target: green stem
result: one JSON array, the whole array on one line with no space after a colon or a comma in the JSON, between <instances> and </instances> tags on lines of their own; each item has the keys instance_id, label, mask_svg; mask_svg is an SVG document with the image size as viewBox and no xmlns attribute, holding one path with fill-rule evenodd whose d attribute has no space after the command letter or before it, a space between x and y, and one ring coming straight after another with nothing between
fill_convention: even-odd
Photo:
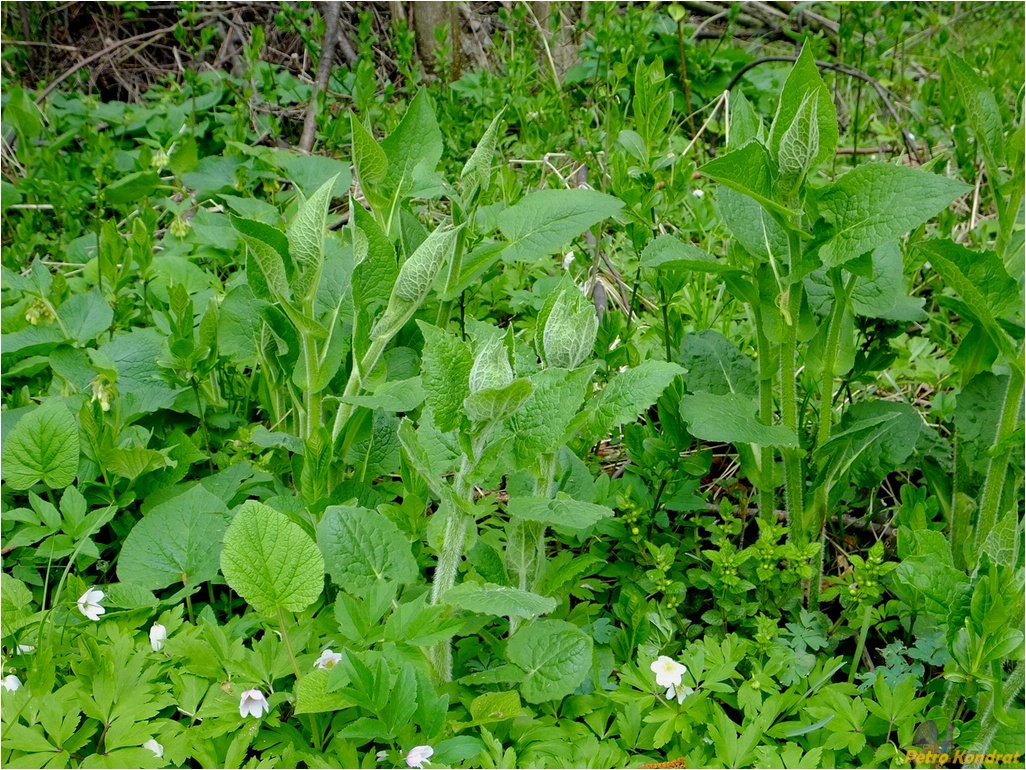
<instances>
[{"instance_id":1,"label":"green stem","mask_svg":"<svg viewBox=\"0 0 1026 770\"><path fill-rule=\"evenodd\" d=\"M197 406L197 412L202 435L204 442L204 448L207 454L208 466L212 474L214 470L211 455L210 439L205 419L198 382L194 374L191 378L191 384L194 394Z\"/></svg>"},{"instance_id":2,"label":"green stem","mask_svg":"<svg viewBox=\"0 0 1026 770\"><path fill-rule=\"evenodd\" d=\"M832 421L832 413L834 370L844 313L847 307L849 294L854 283L855 275L851 276L845 285L842 278L839 267L831 272L834 294L834 300L830 315L826 346L823 353L820 387L820 400L819 421L816 446L821 447L829 438Z\"/></svg>"},{"instance_id":3,"label":"green stem","mask_svg":"<svg viewBox=\"0 0 1026 770\"><path fill-rule=\"evenodd\" d=\"M292 644L288 634L287 625L285 618L283 609L279 605L277 612L283 640L287 650L297 681L301 676L297 660Z\"/></svg>"},{"instance_id":4,"label":"green stem","mask_svg":"<svg viewBox=\"0 0 1026 770\"><path fill-rule=\"evenodd\" d=\"M304 409L306 413L305 431L303 436L308 442L319 430L322 423L322 397L320 391L314 392L313 386L319 366L316 341L306 333L301 333L301 346L306 370L307 386L304 393Z\"/></svg>"},{"instance_id":5,"label":"green stem","mask_svg":"<svg viewBox=\"0 0 1026 770\"><path fill-rule=\"evenodd\" d=\"M364 377L371 372L381 356L389 340L383 337L376 337L371 341L371 345L358 364L354 359L354 365L345 389L342 395L343 399L357 395L362 387ZM332 434L332 440L336 442L354 410L353 405L342 400L339 404L334 423Z\"/></svg>"},{"instance_id":6,"label":"green stem","mask_svg":"<svg viewBox=\"0 0 1026 770\"><path fill-rule=\"evenodd\" d=\"M474 519L460 508L459 502L471 500L472 490L468 480L483 451L487 430L483 432L473 443L472 450L473 456L464 455L454 483L456 502L448 505L442 549L439 553L431 588L431 604L438 604L445 593L454 586L462 556L468 528L474 525ZM431 657L440 680L444 682L452 682L452 650L449 640L437 644L431 651Z\"/></svg>"},{"instance_id":7,"label":"green stem","mask_svg":"<svg viewBox=\"0 0 1026 770\"><path fill-rule=\"evenodd\" d=\"M974 540L974 552L979 554L987 536L999 520L1000 505L1007 469L1011 454L1011 446L1007 447L991 458L988 464ZM995 445L1009 444L1009 438L1016 427L1024 390L1024 381L1023 372L1012 365L999 423L995 437Z\"/></svg>"},{"instance_id":8,"label":"green stem","mask_svg":"<svg viewBox=\"0 0 1026 770\"><path fill-rule=\"evenodd\" d=\"M872 605L867 602L863 608L863 615L860 633L855 655L853 659L851 668L849 672L848 681L849 685L853 683L858 669L860 659L862 657L871 624Z\"/></svg>"},{"instance_id":9,"label":"green stem","mask_svg":"<svg viewBox=\"0 0 1026 770\"><path fill-rule=\"evenodd\" d=\"M760 402L760 419L764 425L772 425L774 420L773 377L774 372L773 365L772 346L765 334L763 317L760 308L753 306L752 310L756 325L758 352ZM767 521L773 521L775 517L775 498L773 486L773 473L774 451L772 446L762 446L760 450L760 473L759 506L760 517Z\"/></svg>"},{"instance_id":10,"label":"green stem","mask_svg":"<svg viewBox=\"0 0 1026 770\"><path fill-rule=\"evenodd\" d=\"M798 312L800 312L802 284L798 281L789 287L786 298L790 317L785 319L784 339L780 349L781 411L782 423L797 435L799 426L796 373ZM791 537L798 535L802 542L808 542L810 535L806 530L804 516L803 493L803 483L800 448L786 448L782 450L785 475L785 500L791 526Z\"/></svg>"},{"instance_id":11,"label":"green stem","mask_svg":"<svg viewBox=\"0 0 1026 770\"><path fill-rule=\"evenodd\" d=\"M660 293L661 307L664 326L663 329L664 332L665 360L670 363L672 357L671 350L670 331L668 313L668 305L665 288L660 280L660 285L659 289Z\"/></svg>"}]
</instances>

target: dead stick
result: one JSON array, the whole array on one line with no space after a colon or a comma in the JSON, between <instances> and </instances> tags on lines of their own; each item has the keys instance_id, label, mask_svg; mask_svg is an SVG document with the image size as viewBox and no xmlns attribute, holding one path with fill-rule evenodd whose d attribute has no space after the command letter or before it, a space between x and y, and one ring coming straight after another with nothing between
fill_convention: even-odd
<instances>
[{"instance_id":1,"label":"dead stick","mask_svg":"<svg viewBox=\"0 0 1026 770\"><path fill-rule=\"evenodd\" d=\"M318 95L321 91L325 90L331 71L336 43L341 4L338 0L325 3L324 9L325 33L319 63L317 76L307 109L304 125L299 144L299 149L305 152L310 152L314 145L316 134L316 124Z\"/></svg>"}]
</instances>

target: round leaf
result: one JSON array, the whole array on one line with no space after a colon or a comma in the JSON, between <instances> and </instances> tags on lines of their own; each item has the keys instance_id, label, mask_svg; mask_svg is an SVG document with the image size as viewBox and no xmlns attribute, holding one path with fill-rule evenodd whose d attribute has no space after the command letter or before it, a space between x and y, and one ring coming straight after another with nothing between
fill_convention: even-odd
<instances>
[{"instance_id":1,"label":"round leaf","mask_svg":"<svg viewBox=\"0 0 1026 770\"><path fill-rule=\"evenodd\" d=\"M520 629L510 640L507 647L507 659L521 668L526 672L521 689L522 696L529 702L536 703L558 699L570 694L577 688L588 674L592 658L592 639L573 624L555 620L540 620Z\"/></svg>"},{"instance_id":2,"label":"round leaf","mask_svg":"<svg viewBox=\"0 0 1026 770\"><path fill-rule=\"evenodd\" d=\"M80 451L78 428L70 411L62 401L50 399L21 419L12 431L4 444L2 454L3 476L13 489L24 490L41 481L52 489L64 488L73 482L77 473Z\"/></svg>"},{"instance_id":3,"label":"round leaf","mask_svg":"<svg viewBox=\"0 0 1026 770\"><path fill-rule=\"evenodd\" d=\"M327 509L318 528L318 543L325 556L328 572L335 583L352 593L360 592L379 580L389 580L404 584L412 583L417 578L417 566L406 538L390 520L376 511L350 506L332 506Z\"/></svg>"},{"instance_id":4,"label":"round leaf","mask_svg":"<svg viewBox=\"0 0 1026 770\"><path fill-rule=\"evenodd\" d=\"M225 534L221 557L221 570L228 584L257 611L264 614L274 614L280 609L300 612L319 597L323 588L324 561L316 546L302 528L274 509L254 501L247 501L241 508Z\"/></svg>"}]
</instances>

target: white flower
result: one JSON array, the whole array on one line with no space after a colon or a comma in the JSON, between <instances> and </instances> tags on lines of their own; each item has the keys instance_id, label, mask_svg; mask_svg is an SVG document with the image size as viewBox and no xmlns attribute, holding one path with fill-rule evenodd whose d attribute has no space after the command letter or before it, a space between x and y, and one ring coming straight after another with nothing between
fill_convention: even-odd
<instances>
[{"instance_id":1,"label":"white flower","mask_svg":"<svg viewBox=\"0 0 1026 770\"><path fill-rule=\"evenodd\" d=\"M666 697L675 697L672 693L673 688L680 686L683 674L687 671L686 667L667 656L660 656L657 660L652 663L650 668L656 675L656 683L661 687L665 687L670 689Z\"/></svg>"},{"instance_id":2,"label":"white flower","mask_svg":"<svg viewBox=\"0 0 1026 770\"><path fill-rule=\"evenodd\" d=\"M676 692L676 696L678 704L682 704L687 697L694 693L694 689L686 686L679 688Z\"/></svg>"},{"instance_id":3,"label":"white flower","mask_svg":"<svg viewBox=\"0 0 1026 770\"><path fill-rule=\"evenodd\" d=\"M147 749L153 752L157 758L163 758L164 747L154 739L151 738L143 744L143 748Z\"/></svg>"},{"instance_id":4,"label":"white flower","mask_svg":"<svg viewBox=\"0 0 1026 770\"><path fill-rule=\"evenodd\" d=\"M35 651L35 646L26 644L18 644L16 650L18 654L27 654L31 653Z\"/></svg>"},{"instance_id":5,"label":"white flower","mask_svg":"<svg viewBox=\"0 0 1026 770\"><path fill-rule=\"evenodd\" d=\"M382 762L388 759L388 750L379 750L376 755L376 762Z\"/></svg>"},{"instance_id":6,"label":"white flower","mask_svg":"<svg viewBox=\"0 0 1026 770\"><path fill-rule=\"evenodd\" d=\"M408 753L406 759L408 767L413 768L418 768L422 770L425 763L430 764L428 761L434 752L433 748L427 745L413 747Z\"/></svg>"},{"instance_id":7,"label":"white flower","mask_svg":"<svg viewBox=\"0 0 1026 770\"><path fill-rule=\"evenodd\" d=\"M265 697L260 690L253 689L242 692L239 710L242 717L252 716L256 718L260 718L265 714L269 712L269 705Z\"/></svg>"},{"instance_id":8,"label":"white flower","mask_svg":"<svg viewBox=\"0 0 1026 770\"><path fill-rule=\"evenodd\" d=\"M333 668L336 664L340 662L342 658L342 654L333 652L330 648L324 650L318 659L314 663L315 667L327 670Z\"/></svg>"},{"instance_id":9,"label":"white flower","mask_svg":"<svg viewBox=\"0 0 1026 770\"><path fill-rule=\"evenodd\" d=\"M575 259L575 255L573 251L569 251L564 257L562 261L562 267L564 271L568 270L571 264Z\"/></svg>"},{"instance_id":10,"label":"white flower","mask_svg":"<svg viewBox=\"0 0 1026 770\"><path fill-rule=\"evenodd\" d=\"M104 591L94 588L90 588L80 597L77 603L78 609L84 616L93 621L98 621L101 615L105 614L105 608L98 603L105 597Z\"/></svg>"},{"instance_id":11,"label":"white flower","mask_svg":"<svg viewBox=\"0 0 1026 770\"><path fill-rule=\"evenodd\" d=\"M22 683L16 675L12 674L3 678L2 682L0 684L3 688L11 692L17 691L22 685Z\"/></svg>"},{"instance_id":12,"label":"white flower","mask_svg":"<svg viewBox=\"0 0 1026 770\"><path fill-rule=\"evenodd\" d=\"M700 199L704 198L705 192L701 189L696 189L691 192L693 196Z\"/></svg>"},{"instance_id":13,"label":"white flower","mask_svg":"<svg viewBox=\"0 0 1026 770\"><path fill-rule=\"evenodd\" d=\"M167 637L167 631L165 626L161 624L154 624L151 628L149 632L150 643L152 648L155 652L160 650L164 647L164 643Z\"/></svg>"}]
</instances>

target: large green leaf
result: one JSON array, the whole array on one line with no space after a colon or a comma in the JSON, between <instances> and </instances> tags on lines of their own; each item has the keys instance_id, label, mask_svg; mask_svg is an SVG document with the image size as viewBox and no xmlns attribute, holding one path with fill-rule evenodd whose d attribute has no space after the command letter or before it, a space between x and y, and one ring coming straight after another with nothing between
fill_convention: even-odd
<instances>
[{"instance_id":1,"label":"large green leaf","mask_svg":"<svg viewBox=\"0 0 1026 770\"><path fill-rule=\"evenodd\" d=\"M109 329L113 321L113 311L97 288L84 293L72 295L59 307L57 313L69 338L75 342L84 343L88 342Z\"/></svg>"},{"instance_id":2,"label":"large green leaf","mask_svg":"<svg viewBox=\"0 0 1026 770\"><path fill-rule=\"evenodd\" d=\"M445 433L458 427L464 413L463 403L469 394L469 377L473 362L473 356L465 343L457 337L430 324L418 321L425 342L422 357L422 381L427 405L431 408L436 426Z\"/></svg>"},{"instance_id":3,"label":"large green leaf","mask_svg":"<svg viewBox=\"0 0 1026 770\"><path fill-rule=\"evenodd\" d=\"M558 606L558 600L528 591L487 583L483 585L471 582L465 582L446 592L442 597L443 601L455 607L477 613L498 617L533 618L552 611Z\"/></svg>"},{"instance_id":4,"label":"large green leaf","mask_svg":"<svg viewBox=\"0 0 1026 770\"><path fill-rule=\"evenodd\" d=\"M662 269L684 269L702 273L718 273L738 271L737 268L719 260L696 246L684 242L672 235L667 234L658 236L647 245L641 255L640 267Z\"/></svg>"},{"instance_id":5,"label":"large green leaf","mask_svg":"<svg viewBox=\"0 0 1026 770\"><path fill-rule=\"evenodd\" d=\"M322 184L320 188L308 199L302 203L287 229L286 234L289 253L299 272L294 287L297 298L310 299L316 291L324 261L324 240L326 232L327 213L338 176L336 175Z\"/></svg>"},{"instance_id":6,"label":"large green leaf","mask_svg":"<svg viewBox=\"0 0 1026 770\"><path fill-rule=\"evenodd\" d=\"M759 392L757 374L754 362L721 334L714 330L708 329L700 332L687 334L682 342L677 361L687 369L686 382L689 392L706 392L720 395L730 393L755 397Z\"/></svg>"},{"instance_id":7,"label":"large green leaf","mask_svg":"<svg viewBox=\"0 0 1026 770\"><path fill-rule=\"evenodd\" d=\"M388 580L403 584L410 584L416 579L418 572L408 541L392 521L376 511L350 506L331 506L326 510L318 527L318 544L324 555L328 572L335 583L351 593L358 593L377 581Z\"/></svg>"},{"instance_id":8,"label":"large green leaf","mask_svg":"<svg viewBox=\"0 0 1026 770\"><path fill-rule=\"evenodd\" d=\"M483 422L504 420L512 415L524 405L533 391L533 383L527 379L521 378L515 380L505 387L484 389L470 394L464 401L464 406L468 415L471 419Z\"/></svg>"},{"instance_id":9,"label":"large green leaf","mask_svg":"<svg viewBox=\"0 0 1026 770\"><path fill-rule=\"evenodd\" d=\"M57 398L49 398L41 405L20 419L3 444L2 455L2 470L4 479L13 489L20 490L28 489L40 481L52 489L59 489L67 486L74 481L78 469L80 446L78 427L72 414L63 401Z\"/></svg>"},{"instance_id":10,"label":"large green leaf","mask_svg":"<svg viewBox=\"0 0 1026 770\"><path fill-rule=\"evenodd\" d=\"M492 165L498 137L498 130L505 107L494 118L485 132L471 156L466 163L461 172L461 179L464 197L468 200L479 190L486 191L490 185L492 173Z\"/></svg>"},{"instance_id":11,"label":"large green leaf","mask_svg":"<svg viewBox=\"0 0 1026 770\"><path fill-rule=\"evenodd\" d=\"M281 610L300 612L316 600L323 591L324 560L316 545L300 526L281 513L259 502L247 501L239 510L225 534L220 560L221 568L228 585L258 612L267 615L275 615Z\"/></svg>"},{"instance_id":12,"label":"large green leaf","mask_svg":"<svg viewBox=\"0 0 1026 770\"><path fill-rule=\"evenodd\" d=\"M930 240L918 245L919 250L950 287L958 293L996 346L1008 357L1013 366L1022 367L1021 358L1008 334L998 323L998 319L1013 317L1022 311L1022 295L1017 282L1011 278L1002 260L992 251L975 252L948 240Z\"/></svg>"},{"instance_id":13,"label":"large green leaf","mask_svg":"<svg viewBox=\"0 0 1026 770\"><path fill-rule=\"evenodd\" d=\"M819 247L819 257L828 268L838 266L901 236L927 221L971 188L962 182L919 170L895 165L878 163L859 166L822 190L817 203L820 215L833 229L832 235Z\"/></svg>"},{"instance_id":14,"label":"large green leaf","mask_svg":"<svg viewBox=\"0 0 1026 770\"><path fill-rule=\"evenodd\" d=\"M555 453L567 438L567 432L585 397L594 367L585 367L571 372L563 369L543 369L530 376L534 389L529 399L510 419L514 459L520 468L532 467L540 455Z\"/></svg>"},{"instance_id":15,"label":"large green leaf","mask_svg":"<svg viewBox=\"0 0 1026 770\"><path fill-rule=\"evenodd\" d=\"M718 394L704 392L683 396L680 405L680 412L683 419L688 423L690 432L698 438L705 440L741 444L745 443L793 448L798 446L798 440L793 430L782 425L770 426L760 422L756 416L758 405L754 398L737 393Z\"/></svg>"},{"instance_id":16,"label":"large green leaf","mask_svg":"<svg viewBox=\"0 0 1026 770\"><path fill-rule=\"evenodd\" d=\"M990 460L988 453L996 443L998 425L1001 415L1008 386L1008 375L996 375L990 372L981 372L972 378L957 395L954 419L958 461L973 471L981 473L985 471Z\"/></svg>"},{"instance_id":17,"label":"large green leaf","mask_svg":"<svg viewBox=\"0 0 1026 770\"><path fill-rule=\"evenodd\" d=\"M796 119L806 98L815 99L815 114L818 137L818 149L811 164L813 168L834 155L838 136L837 120L832 94L823 81L816 67L812 46L806 44L789 74L779 98L777 111L770 132L770 148L776 158L780 152L783 138Z\"/></svg>"},{"instance_id":18,"label":"large green leaf","mask_svg":"<svg viewBox=\"0 0 1026 770\"><path fill-rule=\"evenodd\" d=\"M231 215L232 224L242 237L249 249L249 253L259 266L267 287L278 301L288 300L291 296L286 268L289 258L289 243L287 238L280 230L264 223Z\"/></svg>"},{"instance_id":19,"label":"large green leaf","mask_svg":"<svg viewBox=\"0 0 1026 770\"><path fill-rule=\"evenodd\" d=\"M760 142L753 141L738 149L722 155L703 165L700 169L701 173L738 192L755 200L768 211L787 216L794 214L787 207L778 202L775 198L772 164L768 151Z\"/></svg>"},{"instance_id":20,"label":"large green leaf","mask_svg":"<svg viewBox=\"0 0 1026 770\"><path fill-rule=\"evenodd\" d=\"M526 701L536 703L559 699L572 693L583 681L591 668L592 656L592 640L588 635L572 624L556 620L538 620L518 630L507 643L506 658L526 672L520 691Z\"/></svg>"},{"instance_id":21,"label":"large green leaf","mask_svg":"<svg viewBox=\"0 0 1026 770\"><path fill-rule=\"evenodd\" d=\"M593 525L603 519L614 516L614 511L608 507L572 499L561 493L554 499L539 497L512 497L507 505L507 512L513 518L545 524L560 532L573 533Z\"/></svg>"},{"instance_id":22,"label":"large green leaf","mask_svg":"<svg viewBox=\"0 0 1026 770\"><path fill-rule=\"evenodd\" d=\"M117 573L120 580L152 590L162 589L177 583L192 586L211 580L217 575L222 537L228 527L227 508L223 502L200 485L196 486L147 512L131 531L125 540L118 560Z\"/></svg>"},{"instance_id":23,"label":"large green leaf","mask_svg":"<svg viewBox=\"0 0 1026 770\"><path fill-rule=\"evenodd\" d=\"M907 281L904 275L902 254L897 242L890 242L878 247L872 252L872 275L868 277L861 276L856 279L851 295L851 305L856 314L865 317L904 321L923 321L926 317L923 307L925 300L908 296Z\"/></svg>"},{"instance_id":24,"label":"large green leaf","mask_svg":"<svg viewBox=\"0 0 1026 770\"><path fill-rule=\"evenodd\" d=\"M683 373L684 369L675 363L648 360L636 367L619 374L612 379L593 401L589 424L592 434L602 434L623 424L636 420L638 416L656 402L663 391L677 375Z\"/></svg>"},{"instance_id":25,"label":"large green leaf","mask_svg":"<svg viewBox=\"0 0 1026 770\"><path fill-rule=\"evenodd\" d=\"M498 217L499 229L509 242L502 254L506 262L528 261L533 262L558 251L588 228L617 213L625 205L619 199L595 191L583 189L538 190L525 196L515 205L502 211Z\"/></svg>"},{"instance_id":26,"label":"large green leaf","mask_svg":"<svg viewBox=\"0 0 1026 770\"><path fill-rule=\"evenodd\" d=\"M154 171L143 171L129 174L108 186L103 193L106 202L114 204L133 204L154 194L163 184L159 174Z\"/></svg>"},{"instance_id":27,"label":"large green leaf","mask_svg":"<svg viewBox=\"0 0 1026 770\"><path fill-rule=\"evenodd\" d=\"M426 90L421 89L413 100L396 129L381 142L381 147L388 159L388 166L382 187L391 199L398 193L403 196L427 193L437 186L437 177L435 173L443 151L443 140L434 112L429 102Z\"/></svg>"},{"instance_id":28,"label":"large green leaf","mask_svg":"<svg viewBox=\"0 0 1026 770\"><path fill-rule=\"evenodd\" d=\"M999 107L994 94L972 68L961 57L949 53L946 63L957 91L965 109L970 129L983 156L988 174L997 182L996 176L1000 167L1004 163L1005 148L1003 124Z\"/></svg>"},{"instance_id":29,"label":"large green leaf","mask_svg":"<svg viewBox=\"0 0 1026 770\"><path fill-rule=\"evenodd\" d=\"M748 252L763 261L774 260L781 264L786 263L788 252L788 236L786 231L757 200L727 187L717 191L716 205L724 222L739 244Z\"/></svg>"}]
</instances>

